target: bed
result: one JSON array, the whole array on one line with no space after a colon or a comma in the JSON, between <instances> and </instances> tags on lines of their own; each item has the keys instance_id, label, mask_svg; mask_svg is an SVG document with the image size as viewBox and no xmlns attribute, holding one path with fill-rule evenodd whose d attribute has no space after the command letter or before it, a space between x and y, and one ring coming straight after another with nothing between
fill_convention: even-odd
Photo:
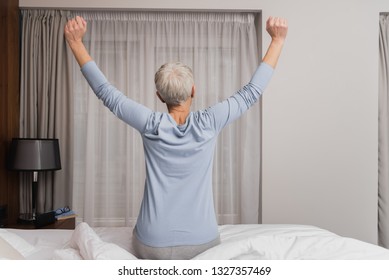
<instances>
[{"instance_id":1,"label":"bed","mask_svg":"<svg viewBox=\"0 0 389 280\"><path fill-rule=\"evenodd\" d=\"M350 238L342 237L331 232L314 226L300 225L293 225L244 224L240 225L225 225L219 226L221 244L206 251L194 258L198 260L213 260L240 259L251 260L255 259L270 260L298 260L305 259L316 260L344 259L351 260L389 260L389 250L375 245ZM132 253L131 243L132 229L128 227L99 227L93 228L85 223L79 223L74 230L36 230L0 229L0 259L77 260L89 259L98 260L135 260L136 258Z\"/></svg>"}]
</instances>

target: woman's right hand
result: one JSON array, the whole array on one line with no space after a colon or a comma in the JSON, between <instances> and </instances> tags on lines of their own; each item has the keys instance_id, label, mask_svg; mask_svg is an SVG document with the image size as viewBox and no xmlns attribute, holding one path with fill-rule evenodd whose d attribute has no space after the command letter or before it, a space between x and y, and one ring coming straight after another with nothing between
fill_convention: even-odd
<instances>
[{"instance_id":1,"label":"woman's right hand","mask_svg":"<svg viewBox=\"0 0 389 280\"><path fill-rule=\"evenodd\" d=\"M284 41L286 37L288 29L288 27L287 20L283 18L277 17L269 17L266 23L266 29L272 39L277 41L279 40Z\"/></svg>"},{"instance_id":2,"label":"woman's right hand","mask_svg":"<svg viewBox=\"0 0 389 280\"><path fill-rule=\"evenodd\" d=\"M269 17L266 23L266 29L270 36L271 36L272 40L263 59L263 61L270 65L273 69L276 67L279 57L281 53L288 29L288 25L286 19L277 17Z\"/></svg>"}]
</instances>

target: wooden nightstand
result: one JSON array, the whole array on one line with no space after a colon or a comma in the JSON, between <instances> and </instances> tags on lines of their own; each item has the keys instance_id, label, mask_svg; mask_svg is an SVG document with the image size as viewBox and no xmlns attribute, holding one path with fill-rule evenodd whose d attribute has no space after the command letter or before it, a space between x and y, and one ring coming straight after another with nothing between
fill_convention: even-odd
<instances>
[{"instance_id":1,"label":"wooden nightstand","mask_svg":"<svg viewBox=\"0 0 389 280\"><path fill-rule=\"evenodd\" d=\"M52 224L37 228L34 224L28 224L30 223L25 224L21 223L9 225L6 225L6 228L23 229L60 229L71 230L75 229L75 220L77 220L73 217L68 219L58 220Z\"/></svg>"}]
</instances>

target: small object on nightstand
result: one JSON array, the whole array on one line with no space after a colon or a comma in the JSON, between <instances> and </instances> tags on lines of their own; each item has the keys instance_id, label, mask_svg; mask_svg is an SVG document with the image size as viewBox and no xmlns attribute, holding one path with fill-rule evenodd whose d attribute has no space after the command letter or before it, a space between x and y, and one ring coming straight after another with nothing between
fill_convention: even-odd
<instances>
[{"instance_id":1,"label":"small object on nightstand","mask_svg":"<svg viewBox=\"0 0 389 280\"><path fill-rule=\"evenodd\" d=\"M55 223L56 219L55 218L55 212L53 211L51 211L49 212L37 215L35 220L34 223L36 227L36 228L40 228L51 224Z\"/></svg>"},{"instance_id":2,"label":"small object on nightstand","mask_svg":"<svg viewBox=\"0 0 389 280\"><path fill-rule=\"evenodd\" d=\"M54 211L55 213L55 219L58 220L63 220L67 219L74 218L76 217L76 213L67 206L66 207L60 208Z\"/></svg>"}]
</instances>

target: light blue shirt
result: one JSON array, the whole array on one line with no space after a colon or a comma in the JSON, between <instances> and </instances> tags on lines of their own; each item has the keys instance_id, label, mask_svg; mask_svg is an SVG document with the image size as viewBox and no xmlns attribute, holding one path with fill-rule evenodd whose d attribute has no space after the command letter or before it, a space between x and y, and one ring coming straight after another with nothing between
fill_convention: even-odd
<instances>
[{"instance_id":1,"label":"light blue shirt","mask_svg":"<svg viewBox=\"0 0 389 280\"><path fill-rule=\"evenodd\" d=\"M81 70L95 94L116 116L139 131L143 140L146 165L146 175L144 195L136 225L136 234L139 240L146 245L154 247L160 247L204 244L215 239L219 236L214 207L212 189L212 176L213 156L218 134L225 126L238 118L256 102L260 97L271 78L273 70L269 65L262 63L257 69L250 82L235 94L223 101L207 109L189 113L184 125L178 125L168 113L155 112L144 106L128 98L110 84L94 62L90 61L83 66Z\"/></svg>"}]
</instances>

